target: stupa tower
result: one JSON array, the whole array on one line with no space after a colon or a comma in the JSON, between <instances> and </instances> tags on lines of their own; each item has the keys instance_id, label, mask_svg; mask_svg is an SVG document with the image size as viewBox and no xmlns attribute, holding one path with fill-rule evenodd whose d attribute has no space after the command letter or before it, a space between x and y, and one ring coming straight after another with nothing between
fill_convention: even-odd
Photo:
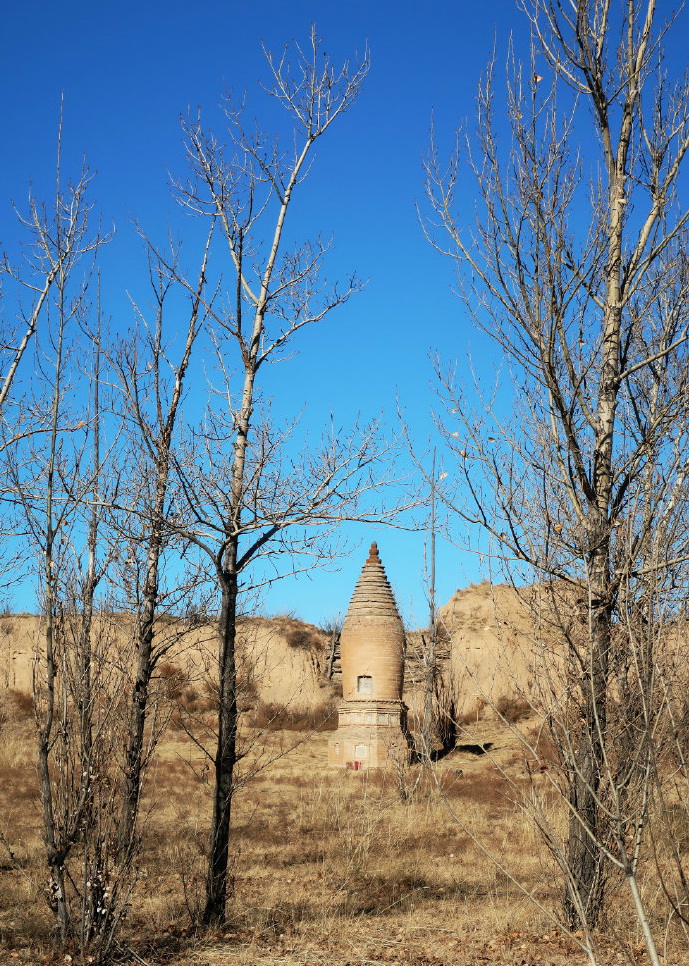
<instances>
[{"instance_id":1,"label":"stupa tower","mask_svg":"<svg viewBox=\"0 0 689 966\"><path fill-rule=\"evenodd\" d=\"M408 758L410 745L407 727L407 709L402 700L404 673L404 631L392 590L379 557L377 543L373 543L353 594L341 633L340 652L342 670L343 700L339 709L338 726L329 743L329 764L344 767L368 768L383 766L389 759L402 760Z\"/></svg>"}]
</instances>

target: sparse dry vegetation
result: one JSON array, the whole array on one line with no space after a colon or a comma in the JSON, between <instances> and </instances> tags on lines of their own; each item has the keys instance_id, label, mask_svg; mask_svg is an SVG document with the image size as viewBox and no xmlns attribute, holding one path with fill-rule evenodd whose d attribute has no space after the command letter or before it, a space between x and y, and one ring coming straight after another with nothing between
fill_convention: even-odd
<instances>
[{"instance_id":1,"label":"sparse dry vegetation","mask_svg":"<svg viewBox=\"0 0 689 966\"><path fill-rule=\"evenodd\" d=\"M312 731L331 731L337 729L337 700L333 697L307 710L292 710L281 705L259 701L251 720L254 727L259 729L314 732Z\"/></svg>"},{"instance_id":2,"label":"sparse dry vegetation","mask_svg":"<svg viewBox=\"0 0 689 966\"><path fill-rule=\"evenodd\" d=\"M532 706L527 700L520 698L508 697L503 695L495 702L495 710L505 721L512 724L529 717L532 712Z\"/></svg>"},{"instance_id":3,"label":"sparse dry vegetation","mask_svg":"<svg viewBox=\"0 0 689 966\"><path fill-rule=\"evenodd\" d=\"M393 963L426 966L487 962L567 965L581 962L582 950L554 926L561 895L554 859L545 851L523 802L536 796L555 826L566 822L561 800L553 793L545 767L526 759L520 736L537 746L541 729L536 718L523 718L520 701L504 702L503 717L519 719L512 725L492 714L462 727L457 749L433 767L409 766L407 800L401 799L394 769L357 773L324 769L328 736L318 718L307 721L259 702L268 718L260 729L243 725L240 744L249 750L242 762L230 859L230 895L227 924L221 931L200 928L212 784L209 763L187 732L169 729L152 763L142 802L143 838L136 885L121 933L120 953L125 960L129 947L146 963L185 966L296 964ZM63 962L54 944L53 918L47 905L32 735L23 701L4 697L1 803L0 962ZM620 936L633 960L640 942L626 893L613 883L615 899L601 935ZM687 945L656 889L653 914L663 923L667 964L684 963ZM682 849L688 840L685 812L674 806L675 838ZM613 939L601 941L600 963L618 962L619 948ZM642 882L650 897L656 887L653 867L642 869ZM539 748L540 763L548 762L546 747ZM164 681L174 681L177 675L165 671ZM252 773L252 781L242 785L242 776Z\"/></svg>"},{"instance_id":4,"label":"sparse dry vegetation","mask_svg":"<svg viewBox=\"0 0 689 966\"><path fill-rule=\"evenodd\" d=\"M455 750L433 763L404 765L382 773L343 773L325 768L329 730L336 727L337 685L325 676L328 641L317 630L290 617L245 619L242 626L239 684L241 722L235 804L237 824L232 836L228 870L230 898L226 928L207 931L202 921L213 765L198 745L212 740L218 693L204 667L207 628L191 627L194 648L179 634L180 654L160 663L152 683L152 698L169 724L150 765L143 792L141 854L114 958L126 956L128 947L150 966L220 964L374 963L393 962L429 966L483 962L573 964L582 960L578 939L557 931L562 879L537 823L561 836L566 834L566 804L558 788L559 753L532 696L527 700L522 686L528 677L518 634L518 595L510 608L506 588L496 588L492 601L484 586L460 592L446 609L446 645L440 657L447 685L464 689ZM35 722L31 697L19 691L4 691L0 700L0 865L0 958L62 962L47 898L35 764ZM665 782L650 823L654 844L640 863L639 882L668 963L683 963L688 947L679 919L661 890L672 881L672 842L683 857L689 837L686 809L671 782ZM598 964L615 963L621 947L634 957L641 937L621 875L611 878L611 903L596 936ZM664 767L678 768L687 723L679 691L674 726L679 742ZM481 695L482 683L493 679L501 661L518 673L512 684L506 675L492 698ZM407 702L416 707L413 638L410 645ZM461 654L481 656L471 675L458 675ZM473 636L459 633L466 612L476 613ZM681 650L678 630L670 648L675 662Z\"/></svg>"}]
</instances>

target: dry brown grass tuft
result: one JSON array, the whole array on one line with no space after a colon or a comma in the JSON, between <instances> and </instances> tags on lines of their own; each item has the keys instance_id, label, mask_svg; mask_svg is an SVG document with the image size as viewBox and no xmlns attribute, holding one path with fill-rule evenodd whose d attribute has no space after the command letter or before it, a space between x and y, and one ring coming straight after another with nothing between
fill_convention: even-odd
<instances>
[{"instance_id":1,"label":"dry brown grass tuft","mask_svg":"<svg viewBox=\"0 0 689 966\"><path fill-rule=\"evenodd\" d=\"M257 729L276 731L282 730L308 732L336 730L338 721L336 700L334 697L308 709L300 708L293 709L269 702L259 701L250 719L253 727Z\"/></svg>"},{"instance_id":2,"label":"dry brown grass tuft","mask_svg":"<svg viewBox=\"0 0 689 966\"><path fill-rule=\"evenodd\" d=\"M327 635L314 625L305 623L289 615L278 615L268 620L274 631L281 633L290 648L300 648L312 651L323 651L327 644Z\"/></svg>"},{"instance_id":3,"label":"dry brown grass tuft","mask_svg":"<svg viewBox=\"0 0 689 966\"><path fill-rule=\"evenodd\" d=\"M495 710L499 716L509 723L513 724L526 719L531 716L533 710L531 704L527 701L521 698L503 695L496 700Z\"/></svg>"},{"instance_id":4,"label":"dry brown grass tuft","mask_svg":"<svg viewBox=\"0 0 689 966\"><path fill-rule=\"evenodd\" d=\"M15 723L28 720L32 721L34 716L33 701L31 694L21 691L10 689L0 693L0 727L3 721L13 722Z\"/></svg>"}]
</instances>

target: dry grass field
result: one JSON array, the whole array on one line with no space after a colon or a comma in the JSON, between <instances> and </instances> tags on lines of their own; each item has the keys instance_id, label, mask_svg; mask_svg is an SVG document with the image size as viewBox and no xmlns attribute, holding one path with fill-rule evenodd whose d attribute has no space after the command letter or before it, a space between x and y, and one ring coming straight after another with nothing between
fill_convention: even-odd
<instances>
[{"instance_id":1,"label":"dry grass field","mask_svg":"<svg viewBox=\"0 0 689 966\"><path fill-rule=\"evenodd\" d=\"M180 725L184 723L206 741L213 730L214 691L203 673L212 635L200 630L177 664L161 666L158 697L172 701L169 724L152 764L145 786L143 840L135 887L121 937L121 960L154 966L365 966L388 963L413 966L573 966L587 961L580 945L558 928L562 878L527 813L535 801L557 829L567 818L550 782L548 749L538 739L540 725L524 698L532 685L528 628L510 591L481 585L457 593L442 615L453 637L444 660L455 685L462 724L455 751L428 768L415 765L368 773L327 768L327 728L335 725L336 690L324 677L329 640L316 629L289 618L250 620L246 625L251 668L242 695L244 757L234 807L231 870L233 887L226 928L219 934L196 926L204 889L204 853L207 844L212 792L209 763ZM12 688L10 673L28 682L39 629L36 617L6 619L0 697L0 965L65 963L53 940L36 773L36 744L31 698ZM624 882L612 881L610 907L597 939L600 965L648 961ZM640 870L640 882L666 966L689 963L689 943L670 913L651 862ZM407 701L412 709L421 707L413 683L420 678L413 637L407 655ZM674 830L682 852L689 851L689 827ZM539 747L536 761L519 736ZM678 809L678 821L686 822L686 810Z\"/></svg>"},{"instance_id":2,"label":"dry grass field","mask_svg":"<svg viewBox=\"0 0 689 966\"><path fill-rule=\"evenodd\" d=\"M498 964L567 966L586 961L580 947L557 929L550 914L557 913L561 889L555 869L518 802L519 789L548 798L545 774L530 788L517 733L493 718L467 725L454 752L424 772L420 766L370 773L327 770L327 732L280 730L245 733L252 750L243 763L243 774L258 770L236 795L232 863L233 890L227 926L221 933L206 933L193 926L203 890L203 859L210 809L209 773L198 750L183 731L170 728L154 763L147 786L145 831L137 884L122 937L123 962L131 949L140 958L129 961L180 966L296 966L300 964L413 964L419 966ZM0 964L65 962L52 948L51 916L44 895L46 876L41 842L30 707L27 698L4 697L0 753ZM621 886L603 932L601 963L644 961L641 941ZM688 961L684 943L668 926L664 951L668 966ZM537 726L528 718L515 726L528 732ZM624 941L626 958L615 936Z\"/></svg>"}]
</instances>

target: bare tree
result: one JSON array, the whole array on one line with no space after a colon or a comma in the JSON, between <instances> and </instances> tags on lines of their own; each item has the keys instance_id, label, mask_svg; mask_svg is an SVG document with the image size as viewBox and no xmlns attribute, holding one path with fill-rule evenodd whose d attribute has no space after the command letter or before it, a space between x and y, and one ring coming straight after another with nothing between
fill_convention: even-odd
<instances>
[{"instance_id":1,"label":"bare tree","mask_svg":"<svg viewBox=\"0 0 689 966\"><path fill-rule=\"evenodd\" d=\"M430 762L453 750L456 740L457 726L452 683L446 680L442 671L441 649L447 642L447 635L438 616L436 588L436 543L438 531L437 506L437 484L448 476L445 472L436 474L436 448L433 448L430 474L427 479L430 489L429 500L430 504L426 543L424 553L426 594L429 607L429 620L428 629L420 634L421 682L423 705L420 734L420 747L417 751L423 761ZM413 453L413 448L408 438L408 444L419 469L423 470ZM433 745L438 741L441 747L439 752Z\"/></svg>"},{"instance_id":2,"label":"bare tree","mask_svg":"<svg viewBox=\"0 0 689 966\"><path fill-rule=\"evenodd\" d=\"M25 402L31 377L30 371L23 382L21 364L35 337L41 320L46 319L54 290L75 276L80 267L88 266L98 249L107 239L99 231L92 231L89 221L92 211L89 190L93 175L84 165L78 179L65 185L61 172L62 138L62 119L61 115L58 129L55 195L48 205L29 191L28 211L15 206L15 212L21 231L22 253L13 256L4 250L0 262L0 291L3 298L0 326L0 450L43 430L41 423L34 425ZM24 547L16 546L16 521L13 514L14 500L10 488L2 486L0 490L3 511L2 528L4 537L2 572L8 582L16 581L19 562L23 559ZM23 383L17 392L17 381Z\"/></svg>"},{"instance_id":3,"label":"bare tree","mask_svg":"<svg viewBox=\"0 0 689 966\"><path fill-rule=\"evenodd\" d=\"M104 240L99 233L90 233L88 223L91 204L87 198L92 175L87 168L82 169L79 179L65 189L61 176L61 154L62 120L61 116L58 131L58 154L55 196L53 206L46 206L30 192L27 214L15 208L17 217L27 236L23 264L14 264L7 253L3 253L0 269L0 280L9 280L18 290L14 323L3 317L0 326L0 355L3 371L0 377L0 414L4 414L5 407L20 364L36 332L39 320L47 307L51 290L60 279L68 278L84 256L94 252Z\"/></svg>"},{"instance_id":4,"label":"bare tree","mask_svg":"<svg viewBox=\"0 0 689 966\"><path fill-rule=\"evenodd\" d=\"M439 672L437 660L436 578L436 449L433 453L430 480L430 517L428 531L429 539L425 549L427 577L427 591L429 607L429 625L427 635L422 635L422 652L424 671L423 691L424 701L421 735L422 756L427 761L431 761L432 747L435 732L434 721L434 698L437 688Z\"/></svg>"},{"instance_id":5,"label":"bare tree","mask_svg":"<svg viewBox=\"0 0 689 966\"><path fill-rule=\"evenodd\" d=\"M203 129L200 119L186 121L184 128L193 178L179 187L181 200L192 213L217 221L233 282L213 304L205 302L215 345L219 377L203 427L190 438L177 463L189 518L188 534L208 556L221 599L218 626L218 677L219 705L216 749L210 754L216 771L204 916L205 923L221 922L225 917L231 810L238 753L237 660L237 622L241 594L278 577L283 567L298 568L298 553L310 555L309 567L328 557L323 538L341 520L366 514L361 505L366 493L384 482L373 478L371 467L382 446L376 425L346 433L333 425L320 444L288 457L292 423L274 426L258 380L266 365L283 357L285 349L303 328L321 321L360 287L353 277L342 291L325 289L319 275L330 245L320 240L289 249L286 232L287 217L308 170L314 146L356 99L368 69L367 57L351 69L346 63L338 73L324 55L314 30L307 48L287 48L279 59L266 52L272 82L268 92L287 111L292 129L288 151L260 131L245 127L240 113L229 99L224 104L230 147Z\"/></svg>"},{"instance_id":6,"label":"bare tree","mask_svg":"<svg viewBox=\"0 0 689 966\"><path fill-rule=\"evenodd\" d=\"M33 399L27 401L32 431L10 441L5 450L7 477L24 521L24 531L42 568L39 577L43 641L38 645L34 673L34 700L38 737L38 772L46 856L50 874L49 901L62 945L74 944L95 963L106 960L112 948L133 882L131 861L126 865L113 863L112 780L121 737L117 724L121 677L118 663L113 661L114 630L103 601L97 602L101 584L117 548L103 539L104 513L113 483L104 469L109 453L103 449L104 419L100 385L101 353L97 342L93 344L87 384L88 405L81 395L77 417L75 393L82 391L74 349L82 339L87 290L84 282L60 273L55 282L49 324L40 341Z\"/></svg>"},{"instance_id":7,"label":"bare tree","mask_svg":"<svg viewBox=\"0 0 689 966\"><path fill-rule=\"evenodd\" d=\"M58 162L56 197L52 211L32 202L31 271L46 270L49 279L33 307L27 335L35 337L34 368L24 376L16 418L2 420L6 499L13 502L23 538L39 566L36 576L43 640L38 644L34 672L34 698L38 743L38 773L46 857L50 875L48 897L62 947L79 949L84 961L108 961L136 878L133 845L117 854L117 790L123 733L120 711L124 695L124 660L117 660L116 630L108 603L109 569L118 555L117 534L106 526L122 470L112 459L118 424L107 415L102 386L104 360L99 291L96 326L89 326L89 289L103 236L90 225L90 207L85 193L91 177L85 171L76 185L63 186ZM5 416L15 400L8 392L28 342L26 338L15 354L9 376L4 383ZM41 311L46 324L34 332Z\"/></svg>"},{"instance_id":8,"label":"bare tree","mask_svg":"<svg viewBox=\"0 0 689 966\"><path fill-rule=\"evenodd\" d=\"M177 272L177 252L173 249L166 258L147 243L151 286L154 298L155 316L150 327L139 310L137 330L122 341L112 359L128 425L130 471L124 493L118 494L118 529L126 536L127 550L123 573L127 594L127 608L134 610L136 667L129 704L129 722L120 823L119 848L122 853L135 847L142 769L156 746L152 740L144 753L144 740L150 684L159 663L178 641L179 633L156 633L156 618L175 607L189 613L188 602L183 599L191 590L179 577L179 568L173 568L178 585L176 594L161 596L161 559L177 536L179 526L170 485L174 467L173 449L185 382L193 350L213 300L204 296L209 249L215 223L212 219L196 285L189 301L186 334L179 361L172 361L165 305ZM183 632L191 628L187 620Z\"/></svg>"},{"instance_id":9,"label":"bare tree","mask_svg":"<svg viewBox=\"0 0 689 966\"><path fill-rule=\"evenodd\" d=\"M662 45L666 27L658 25L655 0L575 0L522 0L532 31L532 58L524 69L510 56L505 101L508 131L503 143L496 120L498 93L493 62L479 91L477 132L444 168L434 147L426 164L431 216L426 230L434 244L458 260L462 296L479 327L495 339L509 365L521 410L518 422L501 419L490 399L478 418L450 374L441 373L451 418L442 421L468 501L457 507L466 520L482 528L516 579L533 572L550 587L556 622L567 629L566 711L556 728L567 782L569 829L565 852L565 918L572 927L596 925L603 905L608 863L614 859L634 893L638 850L648 806L649 747L659 703L652 700L653 647L660 615L677 604L677 587L686 588L688 379L689 277L686 254L688 214L678 195L678 180L689 144L689 91L685 80L670 81ZM478 201L473 227L457 214L460 173L465 163L475 178Z\"/></svg>"}]
</instances>

